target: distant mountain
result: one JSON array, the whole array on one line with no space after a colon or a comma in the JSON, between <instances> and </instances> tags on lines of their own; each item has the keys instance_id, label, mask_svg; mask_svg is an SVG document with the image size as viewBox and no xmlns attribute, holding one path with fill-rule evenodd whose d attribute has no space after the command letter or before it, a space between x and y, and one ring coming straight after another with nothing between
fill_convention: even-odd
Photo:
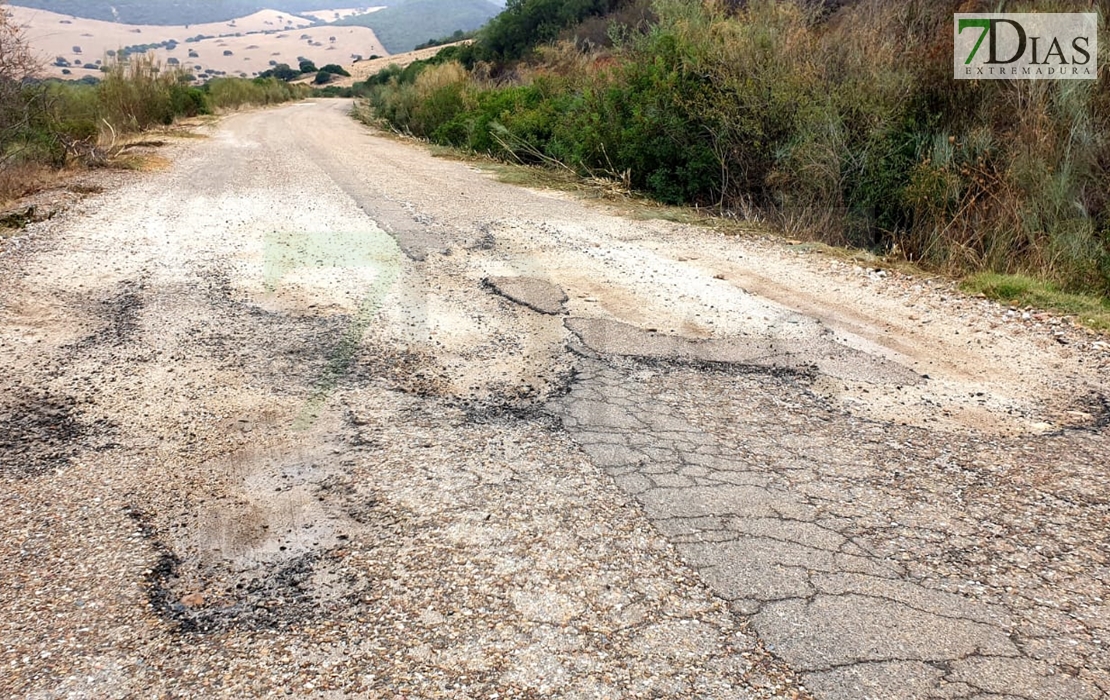
<instances>
[{"instance_id":1,"label":"distant mountain","mask_svg":"<svg viewBox=\"0 0 1110 700\"><path fill-rule=\"evenodd\" d=\"M369 26L390 54L410 51L417 45L447 36L458 30L466 32L479 28L504 9L503 3L496 3L485 0L404 0L400 2L391 3L384 9L373 13L349 17L333 23L339 25Z\"/></svg>"},{"instance_id":2,"label":"distant mountain","mask_svg":"<svg viewBox=\"0 0 1110 700\"><path fill-rule=\"evenodd\" d=\"M334 9L338 7L377 6L392 4L391 0L361 0L354 2L346 0L109 0L17 0L8 4L39 9L84 18L135 24L162 25L181 25L228 21L266 9L292 13ZM455 0L447 0L449 5Z\"/></svg>"}]
</instances>

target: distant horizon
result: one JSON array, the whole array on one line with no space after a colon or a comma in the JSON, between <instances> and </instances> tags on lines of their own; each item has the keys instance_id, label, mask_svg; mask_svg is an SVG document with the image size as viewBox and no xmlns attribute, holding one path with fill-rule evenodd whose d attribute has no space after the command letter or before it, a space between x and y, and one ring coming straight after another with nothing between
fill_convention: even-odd
<instances>
[{"instance_id":1,"label":"distant horizon","mask_svg":"<svg viewBox=\"0 0 1110 700\"><path fill-rule=\"evenodd\" d=\"M457 5L460 0L381 0L369 3L317 0L221 0L215 3L193 0L166 2L139 0L20 0L6 5L34 10L43 10L76 18L97 20L129 25L179 26L231 21L268 10L300 16L332 11L366 10L373 8L391 8L418 1L446 5ZM480 0L484 3L502 9L506 6L506 0Z\"/></svg>"}]
</instances>

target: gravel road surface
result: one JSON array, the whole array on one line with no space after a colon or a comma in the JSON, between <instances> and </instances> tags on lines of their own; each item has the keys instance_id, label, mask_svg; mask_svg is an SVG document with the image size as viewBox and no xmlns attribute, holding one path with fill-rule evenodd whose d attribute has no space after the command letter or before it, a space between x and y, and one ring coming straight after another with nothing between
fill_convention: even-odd
<instances>
[{"instance_id":1,"label":"gravel road surface","mask_svg":"<svg viewBox=\"0 0 1110 700\"><path fill-rule=\"evenodd\" d=\"M350 119L346 101L321 101L235 115L162 151L173 163L165 171L125 175L0 247L0 698L251 697L372 698L731 698L1076 700L1110 698L1110 344L1063 319L964 296L947 282L872 268L758 235L735 236L643 216L641 210L501 184L469 164L434 158L421 146L380 135Z\"/></svg>"}]
</instances>

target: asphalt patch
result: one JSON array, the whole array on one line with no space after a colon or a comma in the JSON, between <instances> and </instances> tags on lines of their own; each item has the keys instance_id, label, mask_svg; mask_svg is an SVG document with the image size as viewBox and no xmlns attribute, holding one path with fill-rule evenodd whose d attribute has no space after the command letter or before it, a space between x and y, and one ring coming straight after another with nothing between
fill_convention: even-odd
<instances>
[{"instance_id":1,"label":"asphalt patch","mask_svg":"<svg viewBox=\"0 0 1110 700\"><path fill-rule=\"evenodd\" d=\"M642 329L619 321L571 317L563 323L590 350L605 355L653 359L670 359L693 362L755 367L773 370L821 374L841 379L899 386L914 385L926 381L923 377L905 366L851 348L822 333L778 337L770 336L739 336L726 338L694 339Z\"/></svg>"},{"instance_id":2,"label":"asphalt patch","mask_svg":"<svg viewBox=\"0 0 1110 700\"><path fill-rule=\"evenodd\" d=\"M537 278L516 276L518 277L489 277L483 280L483 285L495 293L539 313L550 315L561 315L568 297L561 287Z\"/></svg>"},{"instance_id":3,"label":"asphalt patch","mask_svg":"<svg viewBox=\"0 0 1110 700\"><path fill-rule=\"evenodd\" d=\"M19 478L35 477L67 466L84 445L83 441L94 431L81 420L75 399L69 396L40 395L17 395L11 398L0 397L0 476Z\"/></svg>"},{"instance_id":4,"label":"asphalt patch","mask_svg":"<svg viewBox=\"0 0 1110 700\"><path fill-rule=\"evenodd\" d=\"M145 282L129 280L118 283L115 294L98 302L94 314L104 320L98 330L73 345L71 349L82 350L98 346L121 347L131 342L140 333L139 321L145 302L143 295L146 288Z\"/></svg>"}]
</instances>

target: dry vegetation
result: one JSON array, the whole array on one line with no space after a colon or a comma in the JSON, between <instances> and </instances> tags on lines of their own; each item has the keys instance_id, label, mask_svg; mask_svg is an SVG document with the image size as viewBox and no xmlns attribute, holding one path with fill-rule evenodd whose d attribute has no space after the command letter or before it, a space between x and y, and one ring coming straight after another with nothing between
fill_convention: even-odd
<instances>
[{"instance_id":1,"label":"dry vegetation","mask_svg":"<svg viewBox=\"0 0 1110 700\"><path fill-rule=\"evenodd\" d=\"M40 163L32 162L20 162L0 167L0 210L4 210L21 199L35 193L54 186L73 173ZM0 229L10 227L0 223Z\"/></svg>"},{"instance_id":2,"label":"dry vegetation","mask_svg":"<svg viewBox=\"0 0 1110 700\"><path fill-rule=\"evenodd\" d=\"M357 82L363 82L379 72L392 66L403 68L420 61L426 61L432 58L446 46L462 45L469 42L461 42L457 44L451 44L424 49L367 60L359 61L348 68L352 77L336 80L333 84L344 87L353 85Z\"/></svg>"},{"instance_id":3,"label":"dry vegetation","mask_svg":"<svg viewBox=\"0 0 1110 700\"><path fill-rule=\"evenodd\" d=\"M18 159L19 149L6 147L15 143L19 134L28 127L38 106L35 101L26 99L25 81L34 76L39 66L19 28L5 18L0 10L0 146L6 146L0 150L0 168Z\"/></svg>"}]
</instances>

